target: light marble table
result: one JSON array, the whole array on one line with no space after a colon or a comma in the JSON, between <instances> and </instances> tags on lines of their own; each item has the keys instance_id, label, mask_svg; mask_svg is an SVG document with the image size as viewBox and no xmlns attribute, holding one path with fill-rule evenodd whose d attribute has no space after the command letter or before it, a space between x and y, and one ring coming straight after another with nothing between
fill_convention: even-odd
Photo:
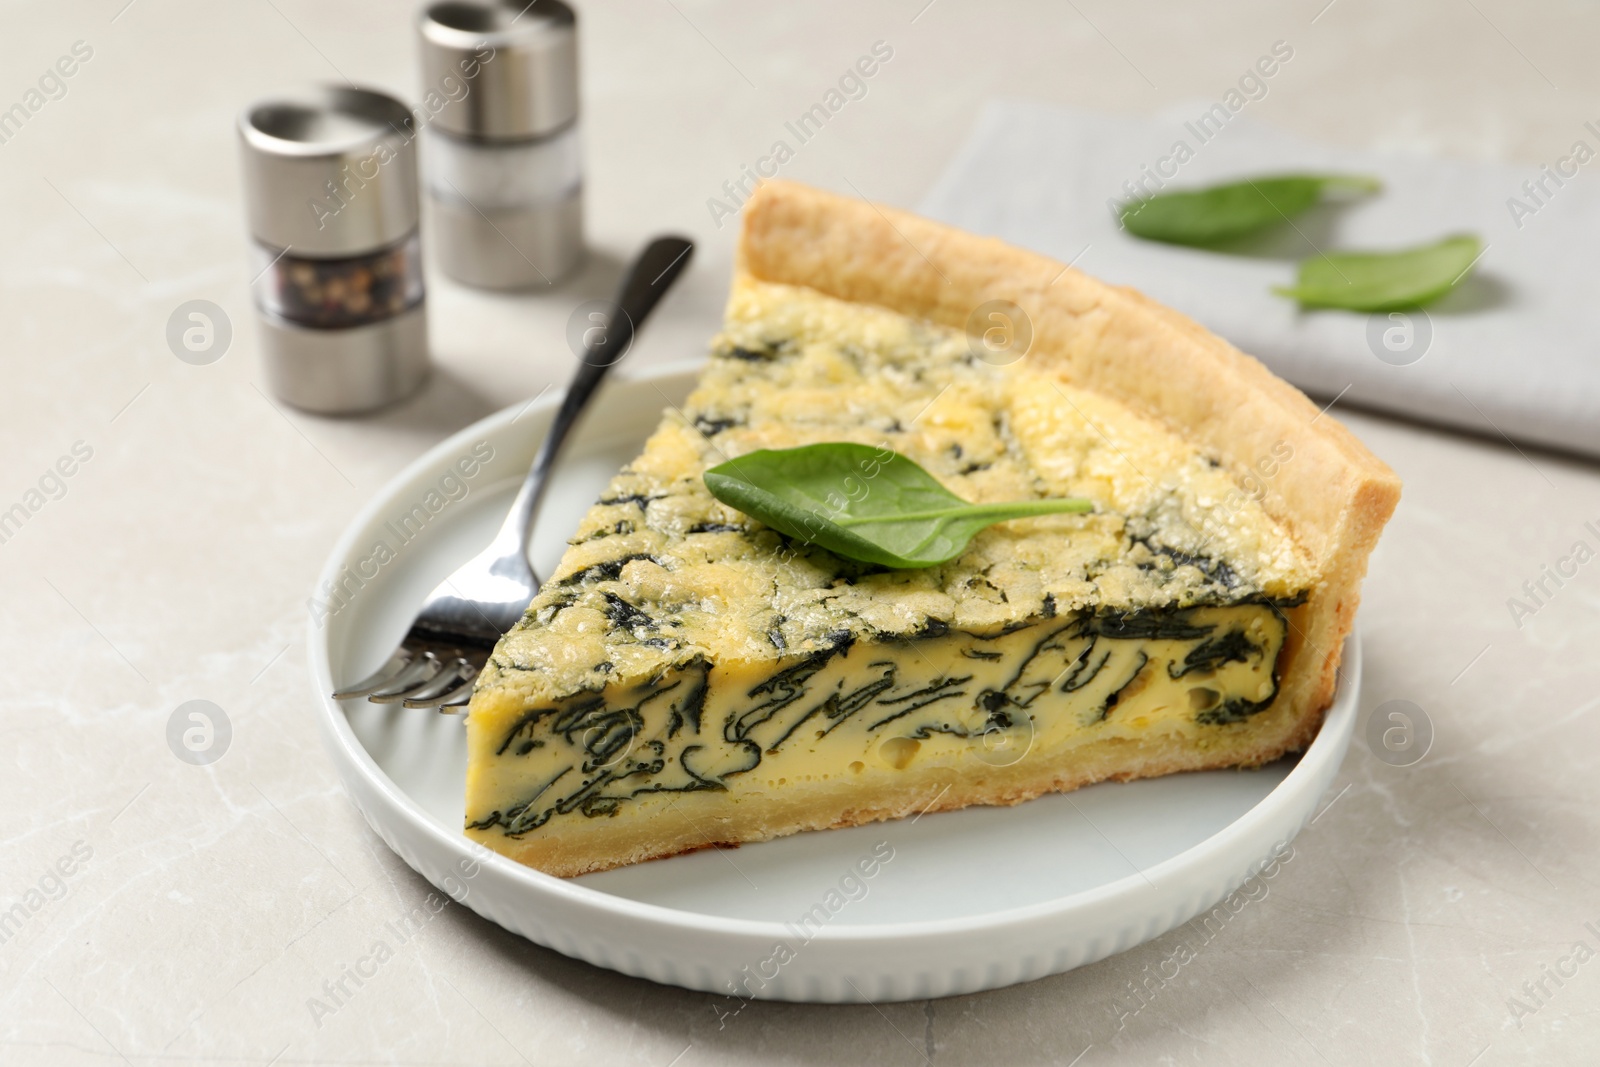
<instances>
[{"instance_id":1,"label":"light marble table","mask_svg":"<svg viewBox=\"0 0 1600 1067\"><path fill-rule=\"evenodd\" d=\"M1116 1014L1183 931L1079 971L994 993L927 1003L837 1008L755 1004L721 1027L710 997L616 976L530 945L454 906L425 926L338 1012L318 1017L308 1003L428 888L371 834L337 782L312 728L303 649L310 581L350 515L394 472L446 433L569 374L562 328L577 302L609 292L624 256L651 232L678 228L702 243L698 261L630 358L635 368L701 351L718 318L734 231L706 203L877 40L895 51L866 94L795 155L786 175L904 205L922 197L988 97L1002 93L1132 114L1220 92L1274 39L1292 40L1298 61L1256 108L1258 117L1334 143L1537 164L1558 157L1595 112L1594 5L1471 0L1074 4L907 0L766 5L659 0L582 7L591 267L558 290L522 297L485 296L430 278L437 372L424 394L376 417L339 421L286 412L264 397L248 294L232 119L244 101L294 81L347 77L406 94L414 84L414 43L405 5L301 0L96 0L8 7L0 18L0 108L8 107L77 42L93 53L0 149L0 309L7 380L0 406L0 509L45 483L37 510L0 547L6 768L0 775L0 908L25 905L0 947L0 1063L617 1064L805 1063L1544 1064L1600 1061L1600 962L1576 963L1575 942L1600 950L1600 665L1600 576L1586 566L1518 628L1505 603L1600 521L1600 478L1593 464L1352 413L1347 422L1408 481L1405 499L1374 560L1362 613L1368 668L1363 711L1398 698L1422 707L1437 736L1427 757L1409 768L1379 762L1359 735L1332 793L1277 879L1137 1014ZM163 340L172 309L199 297L223 306L235 329L227 357L207 367L180 363ZM204 768L174 759L165 735L173 709L194 698L219 704L233 728L227 756Z\"/></svg>"}]
</instances>

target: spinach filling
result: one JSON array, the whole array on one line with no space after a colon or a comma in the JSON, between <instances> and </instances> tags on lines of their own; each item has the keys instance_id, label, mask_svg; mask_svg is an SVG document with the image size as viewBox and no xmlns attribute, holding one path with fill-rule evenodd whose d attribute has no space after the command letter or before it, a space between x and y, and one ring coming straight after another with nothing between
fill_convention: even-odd
<instances>
[{"instance_id":1,"label":"spinach filling","mask_svg":"<svg viewBox=\"0 0 1600 1067\"><path fill-rule=\"evenodd\" d=\"M889 658L869 660L850 685L835 671L834 681L818 682L828 667L856 647L856 635L842 630L830 635L819 650L795 658L744 693L744 704L718 723L704 721L710 666L699 655L619 694L584 692L524 714L511 725L494 754L511 760L564 748L572 762L548 776L521 803L469 824L469 829L499 828L508 837L519 837L560 816L610 817L639 796L727 789L729 779L755 770L809 728L819 742L848 722L857 722L869 737L902 736L921 741L938 734L964 738L1031 729L1036 717L1064 714L1045 694L1102 693L1077 712L1084 727L1107 722L1151 666L1142 641L1183 641L1191 646L1164 671L1170 678L1203 680L1231 663L1259 661L1268 651L1247 632L1250 619L1279 626L1279 646L1288 624L1278 603L1258 598L1232 606L1262 609L1240 618L1204 619L1203 608L1096 612L1059 618L1053 609L1029 621L1039 632L1001 685L977 689L972 673L950 671L927 681L901 682L901 663ZM922 633L882 639L884 647L914 647L934 636L963 646L945 661L993 663L1007 656L987 646L1018 630L1012 626L990 635L968 634L932 620ZM1278 670L1272 664L1271 691L1263 699L1229 698L1193 713L1193 722L1211 727L1243 722L1269 707L1277 695ZM614 624L633 630L658 628L652 617L608 592L607 609Z\"/></svg>"}]
</instances>

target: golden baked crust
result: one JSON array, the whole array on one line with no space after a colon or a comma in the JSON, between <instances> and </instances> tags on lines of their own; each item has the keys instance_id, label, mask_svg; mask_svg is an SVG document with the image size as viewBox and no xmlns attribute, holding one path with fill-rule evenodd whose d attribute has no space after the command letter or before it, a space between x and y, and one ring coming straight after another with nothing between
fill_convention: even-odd
<instances>
[{"instance_id":1,"label":"golden baked crust","mask_svg":"<svg viewBox=\"0 0 1600 1067\"><path fill-rule=\"evenodd\" d=\"M1267 513L1286 525L1313 562L1315 579L1307 604L1293 613L1280 699L1302 711L1283 737L1269 739L1244 762L1259 763L1304 747L1314 736L1334 692L1343 643L1351 629L1369 556L1400 498L1401 480L1341 424L1256 360L1193 321L1129 288L1113 286L1042 256L898 211L783 181L771 181L758 188L745 207L736 270L757 280L809 287L828 295L963 328L978 305L993 300L1011 301L1024 311L1032 322L1032 342L1025 359L1074 385L1111 396L1205 449L1245 479L1279 442L1292 446L1293 460L1278 467L1259 499ZM1121 777L1145 776L1194 767L1158 764Z\"/></svg>"}]
</instances>

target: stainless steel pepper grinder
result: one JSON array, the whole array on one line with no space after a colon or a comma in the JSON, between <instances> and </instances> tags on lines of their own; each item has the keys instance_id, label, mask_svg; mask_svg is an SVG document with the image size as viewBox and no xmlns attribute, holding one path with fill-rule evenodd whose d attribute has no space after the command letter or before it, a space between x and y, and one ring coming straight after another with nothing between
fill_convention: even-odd
<instances>
[{"instance_id":1,"label":"stainless steel pepper grinder","mask_svg":"<svg viewBox=\"0 0 1600 1067\"><path fill-rule=\"evenodd\" d=\"M424 177L434 222L432 239L440 268L451 277L469 285L495 289L535 288L555 283L576 268L583 253L582 176L579 130L576 15L560 0L449 0L428 5L420 15L422 102L413 112L426 123L423 138Z\"/></svg>"},{"instance_id":2,"label":"stainless steel pepper grinder","mask_svg":"<svg viewBox=\"0 0 1600 1067\"><path fill-rule=\"evenodd\" d=\"M245 108L238 121L251 241L252 288L262 330L263 356L269 386L279 398L301 409L326 414L350 414L376 409L409 395L425 380L428 367L427 332L419 234L419 196L412 116L404 104L380 92L345 86L326 86L259 101Z\"/></svg>"}]
</instances>

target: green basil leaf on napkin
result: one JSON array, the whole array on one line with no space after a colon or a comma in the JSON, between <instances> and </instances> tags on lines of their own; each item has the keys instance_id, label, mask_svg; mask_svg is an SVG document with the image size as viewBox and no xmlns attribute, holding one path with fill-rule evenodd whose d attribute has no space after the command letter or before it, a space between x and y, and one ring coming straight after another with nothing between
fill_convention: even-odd
<instances>
[{"instance_id":1,"label":"green basil leaf on napkin","mask_svg":"<svg viewBox=\"0 0 1600 1067\"><path fill-rule=\"evenodd\" d=\"M1301 262L1296 286L1274 288L1273 292L1299 301L1303 306L1374 312L1416 307L1442 296L1462 280L1481 254L1482 245L1475 235L1456 235L1432 244L1390 252L1332 252Z\"/></svg>"},{"instance_id":2,"label":"green basil leaf on napkin","mask_svg":"<svg viewBox=\"0 0 1600 1067\"><path fill-rule=\"evenodd\" d=\"M978 532L997 522L1047 514L1092 511L1092 502L1082 499L1040 499L1007 503L971 504L954 495L917 463L891 449L834 441L783 450L759 450L706 470L703 480L712 494L720 501L797 540L813 544L851 560L899 568L925 568L959 556Z\"/></svg>"},{"instance_id":3,"label":"green basil leaf on napkin","mask_svg":"<svg viewBox=\"0 0 1600 1067\"><path fill-rule=\"evenodd\" d=\"M1200 189L1161 193L1131 203L1121 211L1121 223L1131 234L1149 240L1185 245L1206 246L1252 234L1279 224L1311 208L1331 192L1366 194L1378 191L1382 184L1374 177L1334 175L1286 175L1222 184Z\"/></svg>"}]
</instances>

